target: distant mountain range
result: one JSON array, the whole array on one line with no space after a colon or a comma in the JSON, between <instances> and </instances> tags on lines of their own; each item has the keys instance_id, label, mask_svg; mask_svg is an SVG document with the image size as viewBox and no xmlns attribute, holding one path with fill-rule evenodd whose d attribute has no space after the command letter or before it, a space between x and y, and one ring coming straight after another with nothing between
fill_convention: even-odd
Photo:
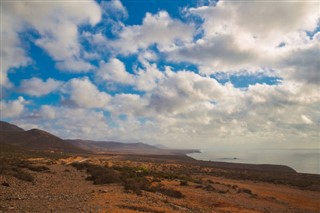
<instances>
[{"instance_id":1,"label":"distant mountain range","mask_svg":"<svg viewBox=\"0 0 320 213\"><path fill-rule=\"evenodd\" d=\"M165 148L165 149L150 145L142 143L124 143L109 141L96 141L76 139L77 140L64 140L52 134L42 130L38 129L32 129L27 131L15 125L2 121L0 121L0 146L13 146L29 150L47 151L54 152L77 153L96 153L100 154L107 153L116 153L139 154L162 155L184 155L188 153L199 152L198 150L181 150L171 149Z\"/></svg>"}]
</instances>

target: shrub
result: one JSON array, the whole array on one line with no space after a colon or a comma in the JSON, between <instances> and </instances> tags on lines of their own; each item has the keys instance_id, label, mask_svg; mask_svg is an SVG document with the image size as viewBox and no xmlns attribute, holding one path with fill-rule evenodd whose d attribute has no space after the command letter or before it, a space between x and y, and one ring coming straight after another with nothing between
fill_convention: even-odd
<instances>
[{"instance_id":1,"label":"shrub","mask_svg":"<svg viewBox=\"0 0 320 213\"><path fill-rule=\"evenodd\" d=\"M183 186L188 186L188 181L184 180L183 180L181 182L180 180L180 185Z\"/></svg>"},{"instance_id":2,"label":"shrub","mask_svg":"<svg viewBox=\"0 0 320 213\"><path fill-rule=\"evenodd\" d=\"M142 193L142 190L149 190L151 184L150 183L145 177L136 177L138 178L133 178L127 179L124 183L124 189L126 190L130 190L139 195L143 194Z\"/></svg>"},{"instance_id":3,"label":"shrub","mask_svg":"<svg viewBox=\"0 0 320 213\"><path fill-rule=\"evenodd\" d=\"M16 159L1 158L0 161L0 174L5 175L9 175L17 178L18 179L31 182L35 180L34 179L32 175L27 172L22 170L23 167L20 166L23 161ZM22 164L26 164L28 163L24 163Z\"/></svg>"},{"instance_id":4,"label":"shrub","mask_svg":"<svg viewBox=\"0 0 320 213\"><path fill-rule=\"evenodd\" d=\"M215 191L215 188L211 185L207 185L207 187L206 185L204 189L208 191Z\"/></svg>"},{"instance_id":5,"label":"shrub","mask_svg":"<svg viewBox=\"0 0 320 213\"><path fill-rule=\"evenodd\" d=\"M239 192L248 193L246 194L251 194L252 195L253 194L251 190L246 188L243 188L239 189Z\"/></svg>"},{"instance_id":6,"label":"shrub","mask_svg":"<svg viewBox=\"0 0 320 213\"><path fill-rule=\"evenodd\" d=\"M12 175L18 179L30 182L33 182L34 180L33 176L30 174L22 170L16 172Z\"/></svg>"},{"instance_id":7,"label":"shrub","mask_svg":"<svg viewBox=\"0 0 320 213\"><path fill-rule=\"evenodd\" d=\"M171 188L164 188L163 185L160 184L156 186L150 188L150 191L154 192L158 192L167 196L175 198L182 198L186 197L179 191Z\"/></svg>"},{"instance_id":8,"label":"shrub","mask_svg":"<svg viewBox=\"0 0 320 213\"><path fill-rule=\"evenodd\" d=\"M198 189L199 188L203 188L203 186L201 185L197 185L194 187Z\"/></svg>"},{"instance_id":9,"label":"shrub","mask_svg":"<svg viewBox=\"0 0 320 213\"><path fill-rule=\"evenodd\" d=\"M141 212L156 213L165 213L164 211L160 211L151 209L152 208L138 206L128 205L119 205L117 206L123 209L128 209Z\"/></svg>"},{"instance_id":10,"label":"shrub","mask_svg":"<svg viewBox=\"0 0 320 213\"><path fill-rule=\"evenodd\" d=\"M29 161L25 160L21 161L16 165L21 168L26 168L32 171L40 172L45 171L49 171L50 169L48 167L44 166L37 166L31 165L33 164Z\"/></svg>"},{"instance_id":11,"label":"shrub","mask_svg":"<svg viewBox=\"0 0 320 213\"><path fill-rule=\"evenodd\" d=\"M92 168L88 169L88 173L92 175L87 179L93 181L94 184L102 184L119 183L120 181L120 175L116 172L113 170L107 168L99 167L95 168Z\"/></svg>"},{"instance_id":12,"label":"shrub","mask_svg":"<svg viewBox=\"0 0 320 213\"><path fill-rule=\"evenodd\" d=\"M177 198L184 198L185 196L179 191L174 189L168 188L162 188L158 189L158 193L159 191L160 193L170 197Z\"/></svg>"},{"instance_id":13,"label":"shrub","mask_svg":"<svg viewBox=\"0 0 320 213\"><path fill-rule=\"evenodd\" d=\"M73 163L72 166L73 166L79 170L83 170L86 169L87 173L91 176L87 177L87 180L93 181L94 184L104 184L117 183L121 182L120 176L118 172L117 172L112 169L104 167L86 163Z\"/></svg>"},{"instance_id":14,"label":"shrub","mask_svg":"<svg viewBox=\"0 0 320 213\"><path fill-rule=\"evenodd\" d=\"M35 171L37 172L48 171L50 170L48 167L44 166L31 166L27 168L30 170Z\"/></svg>"},{"instance_id":15,"label":"shrub","mask_svg":"<svg viewBox=\"0 0 320 213\"><path fill-rule=\"evenodd\" d=\"M215 184L214 183L212 180L208 179L207 182L211 184Z\"/></svg>"}]
</instances>

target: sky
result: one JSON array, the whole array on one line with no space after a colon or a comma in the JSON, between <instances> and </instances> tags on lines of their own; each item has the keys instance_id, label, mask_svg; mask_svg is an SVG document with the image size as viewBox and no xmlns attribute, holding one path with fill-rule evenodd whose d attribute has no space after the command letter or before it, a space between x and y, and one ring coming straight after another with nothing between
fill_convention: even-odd
<instances>
[{"instance_id":1,"label":"sky","mask_svg":"<svg viewBox=\"0 0 320 213\"><path fill-rule=\"evenodd\" d=\"M160 144L175 148L199 148L203 150L212 150L220 148L280 148L299 149L320 148L319 136L320 100L319 84L320 76L319 48L320 44L320 1L257 1L167 0L121 0L101 1L87 0L67 1L63 0L51 1L11 1L1 0L1 91L0 114L1 120L13 123L25 129L40 128L63 138L76 138L96 140Z\"/></svg>"}]
</instances>

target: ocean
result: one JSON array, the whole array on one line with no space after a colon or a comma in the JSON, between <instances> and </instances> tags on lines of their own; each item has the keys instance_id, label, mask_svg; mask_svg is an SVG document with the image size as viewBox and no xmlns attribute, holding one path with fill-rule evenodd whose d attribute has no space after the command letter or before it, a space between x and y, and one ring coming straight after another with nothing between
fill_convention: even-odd
<instances>
[{"instance_id":1,"label":"ocean","mask_svg":"<svg viewBox=\"0 0 320 213\"><path fill-rule=\"evenodd\" d=\"M269 164L286 165L292 168L298 172L303 173L320 174L320 149L265 149L261 150L257 150L225 151L216 151L210 152L202 151L202 153L196 153L188 154L188 156L198 160L205 160L227 162L241 163L258 164Z\"/></svg>"}]
</instances>

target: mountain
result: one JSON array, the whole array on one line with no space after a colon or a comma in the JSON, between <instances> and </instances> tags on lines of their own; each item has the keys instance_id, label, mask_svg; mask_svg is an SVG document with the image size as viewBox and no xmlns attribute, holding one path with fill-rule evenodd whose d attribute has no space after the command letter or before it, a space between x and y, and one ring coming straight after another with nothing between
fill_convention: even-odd
<instances>
[{"instance_id":1,"label":"mountain","mask_svg":"<svg viewBox=\"0 0 320 213\"><path fill-rule=\"evenodd\" d=\"M38 129L33 129L26 131L19 127L12 124L6 122L0 121L0 145L4 147L6 145L17 147L28 150L49 151L59 152L78 153L113 153L136 154L159 155L183 155L194 152L198 152L198 150L184 150L164 149L154 146L142 143L125 143L110 141L101 141L79 140L81 139L73 140L64 140L48 132Z\"/></svg>"},{"instance_id":2,"label":"mountain","mask_svg":"<svg viewBox=\"0 0 320 213\"><path fill-rule=\"evenodd\" d=\"M2 121L0 121L0 131L7 131L22 132L25 130L15 125Z\"/></svg>"},{"instance_id":3,"label":"mountain","mask_svg":"<svg viewBox=\"0 0 320 213\"><path fill-rule=\"evenodd\" d=\"M1 122L0 136L1 140L0 143L2 147L7 146L5 145L13 146L29 150L51 151L58 152L83 153L88 152L81 149L67 142L62 139L47 132L39 129L34 129L26 131L16 126L9 124L5 122Z\"/></svg>"},{"instance_id":4,"label":"mountain","mask_svg":"<svg viewBox=\"0 0 320 213\"><path fill-rule=\"evenodd\" d=\"M154 146L161 149L170 149L166 146L161 144L155 144Z\"/></svg>"},{"instance_id":5,"label":"mountain","mask_svg":"<svg viewBox=\"0 0 320 213\"><path fill-rule=\"evenodd\" d=\"M68 140L66 141L78 147L83 149L101 153L112 152L122 153L141 154L169 154L168 151L160 149L156 147L147 144L141 143L125 143L110 141L98 141L82 140L79 139L75 140Z\"/></svg>"},{"instance_id":6,"label":"mountain","mask_svg":"<svg viewBox=\"0 0 320 213\"><path fill-rule=\"evenodd\" d=\"M110 141L97 141L83 140L77 139L75 140L66 140L70 143L82 149L87 150L94 152L101 153L108 153L112 152L119 153L142 154L155 155L184 155L188 153L195 152L198 150L181 150L167 149L163 149L150 145L142 143L125 143Z\"/></svg>"}]
</instances>

